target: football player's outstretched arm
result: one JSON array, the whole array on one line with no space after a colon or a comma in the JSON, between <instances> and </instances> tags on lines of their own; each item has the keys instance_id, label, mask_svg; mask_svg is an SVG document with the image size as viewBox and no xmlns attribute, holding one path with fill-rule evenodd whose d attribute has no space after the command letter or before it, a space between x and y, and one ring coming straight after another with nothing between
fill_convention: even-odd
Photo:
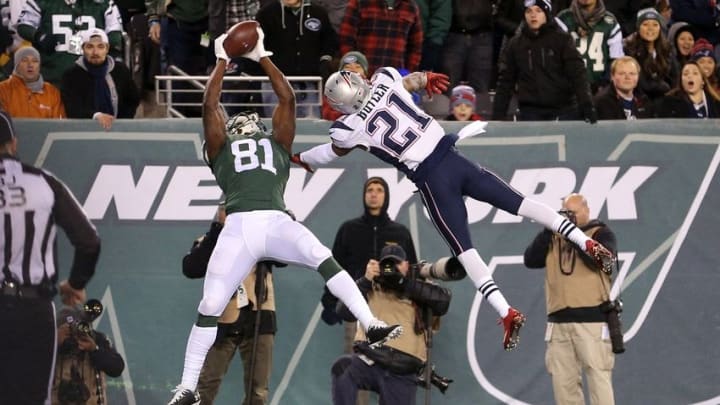
<instances>
[{"instance_id":1,"label":"football player's outstretched arm","mask_svg":"<svg viewBox=\"0 0 720 405\"><path fill-rule=\"evenodd\" d=\"M264 57L260 59L260 64L268 76L274 91L278 98L278 104L273 113L272 119L273 135L276 141L282 145L290 155L292 152L292 144L294 140L296 128L296 101L294 92L287 79L268 57Z\"/></svg>"},{"instance_id":2,"label":"football player's outstretched arm","mask_svg":"<svg viewBox=\"0 0 720 405\"><path fill-rule=\"evenodd\" d=\"M448 90L449 83L449 79L447 75L439 73L427 72L414 72L403 77L403 86L407 91L412 92L420 90L424 88L430 98L434 94L441 94Z\"/></svg>"},{"instance_id":3,"label":"football player's outstretched arm","mask_svg":"<svg viewBox=\"0 0 720 405\"><path fill-rule=\"evenodd\" d=\"M206 152L210 162L215 158L225 143L225 114L221 108L219 103L221 94L222 84L227 62L229 58L225 52L222 44L227 34L223 34L215 40L215 50L217 58L217 62L209 77L204 93L202 113L204 137L206 142Z\"/></svg>"}]
</instances>

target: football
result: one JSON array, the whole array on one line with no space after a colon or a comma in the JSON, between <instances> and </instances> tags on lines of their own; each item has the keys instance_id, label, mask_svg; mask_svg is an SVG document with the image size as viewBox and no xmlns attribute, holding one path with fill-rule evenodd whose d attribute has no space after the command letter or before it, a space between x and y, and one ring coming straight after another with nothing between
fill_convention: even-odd
<instances>
[{"instance_id":1,"label":"football","mask_svg":"<svg viewBox=\"0 0 720 405\"><path fill-rule=\"evenodd\" d=\"M241 56L254 49L259 37L257 32L258 22L251 20L247 20L238 23L232 26L227 32L227 36L223 43L223 46L228 56L232 58Z\"/></svg>"}]
</instances>

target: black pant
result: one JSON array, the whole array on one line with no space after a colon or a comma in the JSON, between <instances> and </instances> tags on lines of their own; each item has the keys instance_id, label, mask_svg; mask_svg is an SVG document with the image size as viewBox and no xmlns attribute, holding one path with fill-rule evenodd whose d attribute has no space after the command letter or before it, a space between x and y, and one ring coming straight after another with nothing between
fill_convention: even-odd
<instances>
[{"instance_id":1,"label":"black pant","mask_svg":"<svg viewBox=\"0 0 720 405\"><path fill-rule=\"evenodd\" d=\"M50 298L17 298L0 295L0 324L3 328L0 337L0 402L15 405L34 405L43 404L48 396L51 379L56 336L54 306Z\"/></svg>"}]
</instances>

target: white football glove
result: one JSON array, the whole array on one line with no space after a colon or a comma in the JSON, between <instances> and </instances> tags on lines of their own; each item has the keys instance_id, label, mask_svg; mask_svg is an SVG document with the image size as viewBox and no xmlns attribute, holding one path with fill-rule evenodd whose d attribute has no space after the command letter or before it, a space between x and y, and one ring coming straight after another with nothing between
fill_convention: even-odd
<instances>
[{"instance_id":1,"label":"white football glove","mask_svg":"<svg viewBox=\"0 0 720 405\"><path fill-rule=\"evenodd\" d=\"M218 59L222 59L228 62L230 61L230 57L227 54L223 45L225 38L226 40L227 34L225 33L215 39L214 44L215 54Z\"/></svg>"},{"instance_id":2,"label":"white football glove","mask_svg":"<svg viewBox=\"0 0 720 405\"><path fill-rule=\"evenodd\" d=\"M263 57L268 57L273 55L273 53L265 50L263 40L264 42L264 33L260 26L257 27L258 39L257 43L251 51L246 53L241 56L252 60L258 62Z\"/></svg>"}]
</instances>

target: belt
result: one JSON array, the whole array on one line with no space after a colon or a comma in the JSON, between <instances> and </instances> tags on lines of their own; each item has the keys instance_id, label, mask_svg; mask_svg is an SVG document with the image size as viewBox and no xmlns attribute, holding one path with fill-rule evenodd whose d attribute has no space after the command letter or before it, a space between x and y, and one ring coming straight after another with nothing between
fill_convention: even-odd
<instances>
[{"instance_id":1,"label":"belt","mask_svg":"<svg viewBox=\"0 0 720 405\"><path fill-rule=\"evenodd\" d=\"M47 293L43 294L38 286L19 286L16 284L4 284L0 286L0 296L8 297L23 298L34 299L47 297Z\"/></svg>"}]
</instances>

